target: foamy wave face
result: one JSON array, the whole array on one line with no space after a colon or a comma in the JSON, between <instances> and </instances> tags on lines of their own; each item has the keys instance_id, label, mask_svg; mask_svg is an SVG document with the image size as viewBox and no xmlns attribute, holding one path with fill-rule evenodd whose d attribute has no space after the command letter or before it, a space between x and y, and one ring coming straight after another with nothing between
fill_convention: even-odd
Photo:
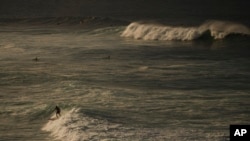
<instances>
[{"instance_id":1,"label":"foamy wave face","mask_svg":"<svg viewBox=\"0 0 250 141\"><path fill-rule=\"evenodd\" d=\"M142 24L135 22L129 25L122 34L123 37L131 37L136 39L151 40L192 40L200 36L201 33L195 28L174 27L149 24Z\"/></svg>"},{"instance_id":2,"label":"foamy wave face","mask_svg":"<svg viewBox=\"0 0 250 141\"><path fill-rule=\"evenodd\" d=\"M136 139L136 133L134 133L134 130L127 128L123 127L119 124L109 123L108 121L97 119L91 118L81 113L79 109L73 109L69 111L64 115L58 119L49 121L42 129L42 130L51 132L51 135L55 137L57 139L64 141L75 141L96 140L117 140L117 139L121 140L125 140L128 138L132 138ZM53 120L56 117L52 117Z\"/></svg>"},{"instance_id":3,"label":"foamy wave face","mask_svg":"<svg viewBox=\"0 0 250 141\"><path fill-rule=\"evenodd\" d=\"M56 120L55 116L52 116L50 121L42 128L42 130L50 132L52 136L59 140L66 141L73 141L104 140L109 140L113 138L119 138L121 139L126 137L124 136L128 136L131 134L126 134L126 132L124 132L125 128L121 128L119 124L111 124L104 120L101 120L88 117L82 113L81 113L79 109L74 108L66 113L62 116Z\"/></svg>"},{"instance_id":4,"label":"foamy wave face","mask_svg":"<svg viewBox=\"0 0 250 141\"><path fill-rule=\"evenodd\" d=\"M249 35L250 33L249 28L243 25L230 22L214 21L209 21L197 27L179 27L167 26L152 24L144 24L136 22L131 23L124 31L121 35L123 37L130 37L135 39L152 40L178 40L185 41L192 40L196 39L200 37L208 31L210 31L211 36L215 39L222 39L226 37L227 35L232 34L245 34Z\"/></svg>"},{"instance_id":5,"label":"foamy wave face","mask_svg":"<svg viewBox=\"0 0 250 141\"><path fill-rule=\"evenodd\" d=\"M221 21L217 21L211 20L213 21L208 21L201 25L199 28L200 31L204 31L209 30L211 34L211 36L215 39L222 39L226 37L227 35L234 34L239 34L250 35L250 31L249 28L241 24L231 22Z\"/></svg>"},{"instance_id":6,"label":"foamy wave face","mask_svg":"<svg viewBox=\"0 0 250 141\"><path fill-rule=\"evenodd\" d=\"M63 114L59 119L55 119L55 115L50 118L55 120L49 120L47 124L41 130L51 132L51 135L58 140L65 141L87 141L91 140L106 141L114 140L127 141L136 141L145 140L149 141L153 140L162 141L168 140L185 141L190 141L196 138L201 138L201 140L205 139L211 141L222 139L225 135L222 133L216 132L218 133L206 133L202 130L198 130L179 128L168 128L170 129L164 128L144 128L126 127L121 124L113 123L109 122L105 120L97 119L89 117L79 111L81 110L75 108Z\"/></svg>"},{"instance_id":7,"label":"foamy wave face","mask_svg":"<svg viewBox=\"0 0 250 141\"><path fill-rule=\"evenodd\" d=\"M51 135L55 137L57 139L64 141L75 141L96 140L103 140L120 139L124 139L128 136L134 135L130 133L125 131L130 129L123 128L118 124L110 123L106 122L108 121L91 118L81 113L79 109L72 109L58 119L49 121L42 129L42 130L51 132ZM52 117L53 120L56 117Z\"/></svg>"}]
</instances>

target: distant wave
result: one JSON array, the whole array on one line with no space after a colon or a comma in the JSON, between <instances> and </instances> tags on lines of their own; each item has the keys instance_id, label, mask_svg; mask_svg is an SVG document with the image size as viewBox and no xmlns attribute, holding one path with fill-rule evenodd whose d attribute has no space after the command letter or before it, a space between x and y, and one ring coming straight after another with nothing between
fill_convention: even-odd
<instances>
[{"instance_id":1,"label":"distant wave","mask_svg":"<svg viewBox=\"0 0 250 141\"><path fill-rule=\"evenodd\" d=\"M31 25L55 25L59 26L68 25L72 25L91 26L108 26L125 25L129 23L126 21L121 20L107 17L100 17L90 16L88 17L54 17L36 18L26 18L14 19L4 18L0 19L0 24L3 25L15 24Z\"/></svg>"},{"instance_id":2,"label":"distant wave","mask_svg":"<svg viewBox=\"0 0 250 141\"><path fill-rule=\"evenodd\" d=\"M128 37L136 39L149 40L175 40L186 41L195 40L201 38L209 33L210 38L217 39L223 39L227 37L229 35L235 34L240 35L245 35L249 36L250 34L250 29L247 27L241 24L231 22L221 21L208 21L199 26L193 27L170 26L155 24L151 24L136 22L134 22L127 26L126 28L121 35L123 37Z\"/></svg>"}]
</instances>

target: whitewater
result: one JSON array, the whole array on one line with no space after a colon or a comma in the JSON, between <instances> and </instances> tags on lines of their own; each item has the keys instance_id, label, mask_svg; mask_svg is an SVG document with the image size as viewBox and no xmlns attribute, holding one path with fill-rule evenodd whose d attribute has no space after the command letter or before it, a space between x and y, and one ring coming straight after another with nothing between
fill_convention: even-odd
<instances>
[{"instance_id":1,"label":"whitewater","mask_svg":"<svg viewBox=\"0 0 250 141\"><path fill-rule=\"evenodd\" d=\"M229 125L234 124L250 124L250 104L250 89L249 26L242 23L233 21L211 20L195 25L176 25L158 22L138 21L128 21L99 17L76 18L68 17L64 18L53 18L6 20L0 21L0 140L7 141L32 141L36 140L47 141L57 140L62 141L117 141L195 141L229 141ZM55 105L61 108L61 117L55 120Z\"/></svg>"},{"instance_id":2,"label":"whitewater","mask_svg":"<svg viewBox=\"0 0 250 141\"><path fill-rule=\"evenodd\" d=\"M122 34L122 36L127 37L136 38L134 39L153 40L179 40L183 41L188 40L193 40L197 39L206 34L206 32L209 32L211 37L214 39L222 39L231 34L235 34L250 35L250 33L249 28L241 24L223 21L208 21L197 27L176 27L164 25L150 24L142 23L138 22L134 22L129 25Z\"/></svg>"}]
</instances>

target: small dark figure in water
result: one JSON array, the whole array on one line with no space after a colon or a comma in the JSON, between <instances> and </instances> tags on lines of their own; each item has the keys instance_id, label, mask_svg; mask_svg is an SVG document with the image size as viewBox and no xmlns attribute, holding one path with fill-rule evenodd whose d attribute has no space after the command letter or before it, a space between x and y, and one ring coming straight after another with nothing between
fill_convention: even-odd
<instances>
[{"instance_id":1,"label":"small dark figure in water","mask_svg":"<svg viewBox=\"0 0 250 141\"><path fill-rule=\"evenodd\" d=\"M110 60L111 58L110 54L109 56L103 58L103 59L107 59Z\"/></svg>"},{"instance_id":2,"label":"small dark figure in water","mask_svg":"<svg viewBox=\"0 0 250 141\"><path fill-rule=\"evenodd\" d=\"M61 116L60 113L61 111L59 107L57 105L55 108L56 113L56 117L59 118Z\"/></svg>"},{"instance_id":3,"label":"small dark figure in water","mask_svg":"<svg viewBox=\"0 0 250 141\"><path fill-rule=\"evenodd\" d=\"M37 57L31 60L38 62L36 61L39 61L38 57Z\"/></svg>"}]
</instances>

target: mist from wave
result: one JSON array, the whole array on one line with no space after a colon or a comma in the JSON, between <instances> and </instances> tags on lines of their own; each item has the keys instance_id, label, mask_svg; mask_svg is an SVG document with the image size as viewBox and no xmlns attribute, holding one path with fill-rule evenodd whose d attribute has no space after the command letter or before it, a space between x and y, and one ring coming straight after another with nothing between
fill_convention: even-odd
<instances>
[{"instance_id":1,"label":"mist from wave","mask_svg":"<svg viewBox=\"0 0 250 141\"><path fill-rule=\"evenodd\" d=\"M129 24L121 35L123 37L128 37L136 39L149 40L175 40L186 41L195 40L201 38L209 33L209 36L214 39L223 39L232 34L245 35L249 36L250 34L250 29L246 26L242 24L232 22L211 20L204 23L199 26L188 27L180 26L170 26L158 24L151 24L139 22L132 22L130 25Z\"/></svg>"}]
</instances>

